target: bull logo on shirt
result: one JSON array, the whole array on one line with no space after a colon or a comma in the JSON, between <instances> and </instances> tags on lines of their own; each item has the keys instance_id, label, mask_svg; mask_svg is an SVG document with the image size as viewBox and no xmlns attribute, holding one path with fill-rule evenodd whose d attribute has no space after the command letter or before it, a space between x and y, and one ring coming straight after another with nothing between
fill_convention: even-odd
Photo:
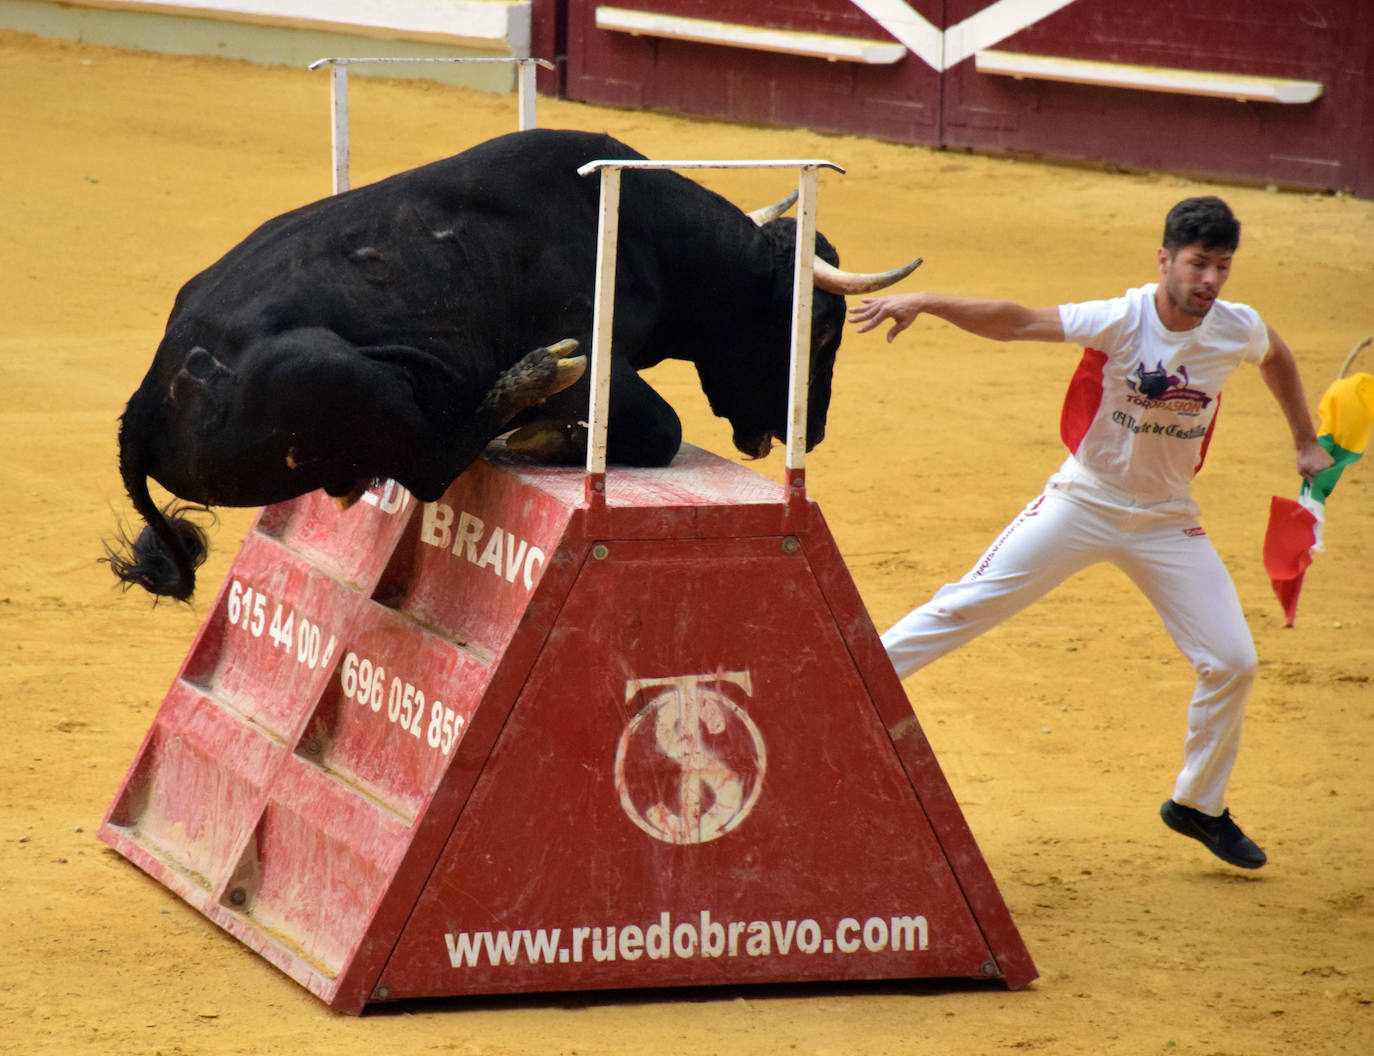
<instances>
[{"instance_id":1,"label":"bull logo on shirt","mask_svg":"<svg viewBox=\"0 0 1374 1056\"><path fill-rule=\"evenodd\" d=\"M1147 370L1143 361L1137 364L1132 376L1126 379L1126 383L1136 395L1131 401L1147 408L1161 407L1184 415L1197 415L1209 405L1213 397L1202 391L1190 386L1187 366L1180 364L1175 374L1165 368L1163 362L1158 360L1155 368Z\"/></svg>"}]
</instances>

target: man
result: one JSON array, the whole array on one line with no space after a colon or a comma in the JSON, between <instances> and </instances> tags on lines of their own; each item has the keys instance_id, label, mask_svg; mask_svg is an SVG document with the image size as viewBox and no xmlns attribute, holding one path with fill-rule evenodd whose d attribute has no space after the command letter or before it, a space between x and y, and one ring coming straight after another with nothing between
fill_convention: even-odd
<instances>
[{"instance_id":1,"label":"man","mask_svg":"<svg viewBox=\"0 0 1374 1056\"><path fill-rule=\"evenodd\" d=\"M1204 459L1223 385L1239 363L1256 363L1287 421L1296 448L1298 472L1308 480L1332 461L1317 441L1295 358L1279 336L1250 307L1218 299L1239 243L1240 225L1221 198L1203 197L1183 200L1169 212L1157 259L1159 280L1111 300L1038 308L1002 301L913 293L864 299L848 313L862 333L892 319L888 342L926 312L985 339L1080 343L1086 349L1064 400L1060 434L1071 453L1040 495L1005 530L967 575L897 622L881 639L902 678L1000 623L1088 564L1107 560L1122 568L1147 596L1199 677L1189 708L1183 767L1160 815L1170 829L1195 839L1231 865L1251 869L1264 865L1267 856L1236 824L1225 804L1225 788L1238 751L1244 704L1257 672L1257 657L1235 588L1199 521L1190 481Z\"/></svg>"}]
</instances>

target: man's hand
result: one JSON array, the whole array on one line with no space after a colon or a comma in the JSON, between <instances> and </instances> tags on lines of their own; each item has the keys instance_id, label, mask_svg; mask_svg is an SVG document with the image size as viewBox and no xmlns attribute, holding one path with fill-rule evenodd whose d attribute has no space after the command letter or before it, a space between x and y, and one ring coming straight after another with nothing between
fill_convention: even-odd
<instances>
[{"instance_id":1,"label":"man's hand","mask_svg":"<svg viewBox=\"0 0 1374 1056\"><path fill-rule=\"evenodd\" d=\"M1297 469L1302 478L1309 481L1315 476L1334 464L1334 459L1321 444L1314 440L1303 442L1298 446L1296 460Z\"/></svg>"},{"instance_id":2,"label":"man's hand","mask_svg":"<svg viewBox=\"0 0 1374 1056\"><path fill-rule=\"evenodd\" d=\"M923 309L922 293L902 293L873 298L861 298L861 304L849 307L849 322L859 324L856 332L863 333L874 329L888 319L894 320L886 338L889 343L900 333L911 325Z\"/></svg>"}]
</instances>

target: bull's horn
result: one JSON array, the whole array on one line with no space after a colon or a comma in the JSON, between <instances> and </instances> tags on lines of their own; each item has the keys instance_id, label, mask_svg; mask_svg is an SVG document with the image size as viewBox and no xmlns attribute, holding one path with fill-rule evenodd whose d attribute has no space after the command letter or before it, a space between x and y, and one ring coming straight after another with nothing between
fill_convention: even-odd
<instances>
[{"instance_id":1,"label":"bull's horn","mask_svg":"<svg viewBox=\"0 0 1374 1056\"><path fill-rule=\"evenodd\" d=\"M747 214L754 223L759 226L777 219L783 215L795 202L798 196L797 191L792 191L789 195L771 205L757 209Z\"/></svg>"},{"instance_id":2,"label":"bull's horn","mask_svg":"<svg viewBox=\"0 0 1374 1056\"><path fill-rule=\"evenodd\" d=\"M1338 374L1338 379L1344 378L1352 363L1358 354L1374 340L1374 335L1366 335L1354 345L1346 357L1342 365Z\"/></svg>"},{"instance_id":3,"label":"bull's horn","mask_svg":"<svg viewBox=\"0 0 1374 1056\"><path fill-rule=\"evenodd\" d=\"M817 257L813 263L813 281L815 286L827 292L844 295L855 295L873 292L887 287L903 279L922 264L921 257L904 266L883 273L857 273L840 269Z\"/></svg>"}]
</instances>

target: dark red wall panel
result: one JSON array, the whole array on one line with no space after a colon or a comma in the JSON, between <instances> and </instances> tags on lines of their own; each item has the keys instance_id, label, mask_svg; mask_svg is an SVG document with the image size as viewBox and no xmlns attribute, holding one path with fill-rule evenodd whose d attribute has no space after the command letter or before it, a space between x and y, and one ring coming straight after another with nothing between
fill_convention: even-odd
<instances>
[{"instance_id":1,"label":"dark red wall panel","mask_svg":"<svg viewBox=\"0 0 1374 1056\"><path fill-rule=\"evenodd\" d=\"M979 74L971 58L946 71L943 145L1071 160L1115 164L1319 189L1374 189L1374 175L1365 168L1359 147L1371 137L1363 117L1369 91L1364 74L1370 62L1370 7L1362 0L1294 3L1289 0L1216 0L1204 5L1174 0L1128 5L1116 0L1079 0L996 45L999 50L1141 65L1318 81L1323 84L1323 96L1308 105L1251 102ZM956 21L984 6L983 0L949 0L950 19Z\"/></svg>"},{"instance_id":2,"label":"dark red wall panel","mask_svg":"<svg viewBox=\"0 0 1374 1056\"><path fill-rule=\"evenodd\" d=\"M909 57L894 65L871 65L626 34L596 29L594 0L567 0L567 96L574 99L603 104L673 111L742 122L860 133L907 142L938 144L940 77L932 68ZM847 0L776 0L756 4L735 0L643 0L615 5L685 17L710 19L776 29L803 30L870 40L892 40L881 28ZM915 6L938 10L940 3L928 0Z\"/></svg>"},{"instance_id":3,"label":"dark red wall panel","mask_svg":"<svg viewBox=\"0 0 1374 1056\"><path fill-rule=\"evenodd\" d=\"M873 65L626 34L595 27L596 0L535 0L535 54L560 58L560 76L541 75L541 89L588 102L686 113L732 121L855 133L906 142L1165 171L1374 196L1374 4L1366 0L1076 0L1015 32L1018 14L1033 17L1044 5L1004 0L993 13L1009 35L981 33L980 47L1033 55L1321 82L1322 96L1306 104L1255 102L1001 76L977 72L974 58L958 54L955 37L994 0L908 0L911 11L947 34L946 58L910 53L893 65ZM879 40L894 38L849 0L617 0L612 6L746 25Z\"/></svg>"}]
</instances>

